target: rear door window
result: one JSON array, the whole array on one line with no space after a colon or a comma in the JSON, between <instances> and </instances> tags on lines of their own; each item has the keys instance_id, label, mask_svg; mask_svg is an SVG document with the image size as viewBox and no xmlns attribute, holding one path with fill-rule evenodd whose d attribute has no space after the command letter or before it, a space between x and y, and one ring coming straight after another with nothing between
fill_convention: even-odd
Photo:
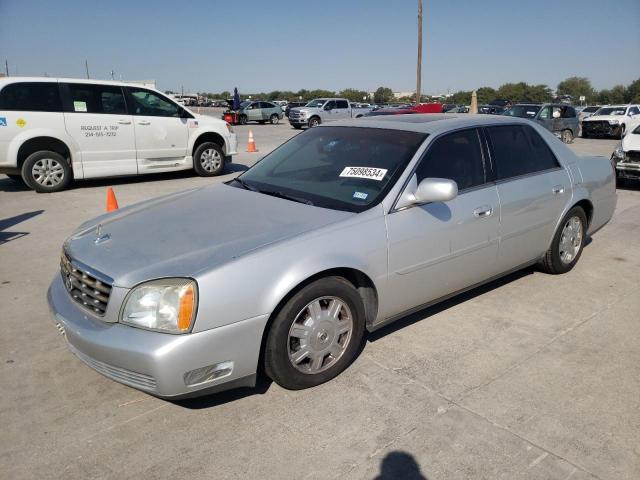
<instances>
[{"instance_id":1,"label":"rear door window","mask_svg":"<svg viewBox=\"0 0 640 480\"><path fill-rule=\"evenodd\" d=\"M416 170L417 179L418 183L425 178L442 178L454 180L457 184L460 191L475 187L484 184L486 179L483 159L477 129L470 129L448 134L439 138L432 145Z\"/></svg>"},{"instance_id":2,"label":"rear door window","mask_svg":"<svg viewBox=\"0 0 640 480\"><path fill-rule=\"evenodd\" d=\"M504 126L490 127L486 129L491 143L496 170L497 180L503 180L559 167L557 161L543 138L530 127L522 125Z\"/></svg>"},{"instance_id":3,"label":"rear door window","mask_svg":"<svg viewBox=\"0 0 640 480\"><path fill-rule=\"evenodd\" d=\"M123 115L127 113L125 98L121 87L110 85L80 84L67 84L69 99L64 111L78 113L111 114Z\"/></svg>"},{"instance_id":4,"label":"rear door window","mask_svg":"<svg viewBox=\"0 0 640 480\"><path fill-rule=\"evenodd\" d=\"M336 103L338 109L347 109L349 106L348 102L345 100L337 100Z\"/></svg>"},{"instance_id":5,"label":"rear door window","mask_svg":"<svg viewBox=\"0 0 640 480\"><path fill-rule=\"evenodd\" d=\"M58 84L57 82L21 82L7 85L0 92L0 110L21 111L62 112L62 104Z\"/></svg>"}]
</instances>

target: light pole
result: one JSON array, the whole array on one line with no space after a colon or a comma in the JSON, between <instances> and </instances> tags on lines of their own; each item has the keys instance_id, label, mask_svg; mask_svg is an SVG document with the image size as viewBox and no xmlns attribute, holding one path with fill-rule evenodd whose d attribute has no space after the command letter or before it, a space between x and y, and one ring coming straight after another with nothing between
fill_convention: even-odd
<instances>
[{"instance_id":1,"label":"light pole","mask_svg":"<svg viewBox=\"0 0 640 480\"><path fill-rule=\"evenodd\" d=\"M417 77L416 92L416 104L420 104L421 98L421 77L422 55L422 42L423 4L422 0L418 0L418 42L417 65L417 69L416 73Z\"/></svg>"}]
</instances>

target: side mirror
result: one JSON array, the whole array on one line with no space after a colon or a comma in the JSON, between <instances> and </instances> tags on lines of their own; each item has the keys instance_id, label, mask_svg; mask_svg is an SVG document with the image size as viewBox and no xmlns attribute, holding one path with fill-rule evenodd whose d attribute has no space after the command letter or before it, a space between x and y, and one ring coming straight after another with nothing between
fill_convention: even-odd
<instances>
[{"instance_id":1,"label":"side mirror","mask_svg":"<svg viewBox=\"0 0 640 480\"><path fill-rule=\"evenodd\" d=\"M396 209L402 209L414 205L428 203L449 201L457 197L458 191L457 183L451 179L433 178L425 178L418 185L416 175L414 174L399 200Z\"/></svg>"}]
</instances>

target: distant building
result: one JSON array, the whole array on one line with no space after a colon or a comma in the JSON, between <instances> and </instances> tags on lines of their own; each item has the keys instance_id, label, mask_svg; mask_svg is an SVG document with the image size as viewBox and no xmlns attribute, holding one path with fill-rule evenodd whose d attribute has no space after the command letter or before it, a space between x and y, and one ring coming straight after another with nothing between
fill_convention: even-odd
<instances>
[{"instance_id":1,"label":"distant building","mask_svg":"<svg viewBox=\"0 0 640 480\"><path fill-rule=\"evenodd\" d=\"M397 92L393 92L393 95L395 99L397 99L405 97L414 97L415 95L415 91L399 91Z\"/></svg>"}]
</instances>

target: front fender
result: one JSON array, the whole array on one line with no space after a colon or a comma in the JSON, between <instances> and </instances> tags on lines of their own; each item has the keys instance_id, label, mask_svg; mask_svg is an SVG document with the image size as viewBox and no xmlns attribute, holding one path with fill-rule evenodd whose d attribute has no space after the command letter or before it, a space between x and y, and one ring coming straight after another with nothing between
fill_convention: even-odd
<instances>
[{"instance_id":1,"label":"front fender","mask_svg":"<svg viewBox=\"0 0 640 480\"><path fill-rule=\"evenodd\" d=\"M233 147L230 140L232 135L228 132L223 132L218 128L210 126L204 125L206 126L200 126L194 129L190 129L190 133L187 148L187 152L193 152L194 147L196 142L203 134L207 134L212 133L218 135L222 138L224 143L223 148L226 155L233 151Z\"/></svg>"},{"instance_id":2,"label":"front fender","mask_svg":"<svg viewBox=\"0 0 640 480\"><path fill-rule=\"evenodd\" d=\"M370 215L371 211L361 213L355 222L353 217L314 232L310 232L280 243L262 248L233 260L218 268L196 275L200 292L200 303L194 331L202 331L265 314L271 314L285 297L303 282L321 272L338 268L347 268L357 270L368 276L374 284L381 304L384 300L387 271L386 229L381 207L373 209L377 215Z\"/></svg>"}]
</instances>

